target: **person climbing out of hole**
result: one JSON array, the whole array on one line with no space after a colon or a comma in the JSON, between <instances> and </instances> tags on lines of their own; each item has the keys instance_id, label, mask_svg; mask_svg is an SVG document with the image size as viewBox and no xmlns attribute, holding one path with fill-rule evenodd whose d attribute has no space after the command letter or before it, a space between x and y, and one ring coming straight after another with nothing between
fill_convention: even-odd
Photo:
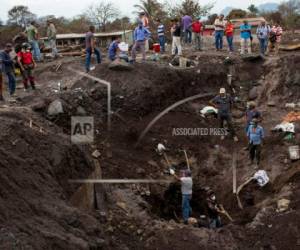
<instances>
[{"instance_id":1,"label":"person climbing out of hole","mask_svg":"<svg viewBox=\"0 0 300 250\"><path fill-rule=\"evenodd\" d=\"M256 118L260 123L262 120L261 112L257 110L255 101L254 103L253 101L249 102L248 107L245 114L246 122L246 127L245 129L247 135L248 130L253 119ZM248 145L245 149L245 150L249 150L250 145L248 143Z\"/></svg>"},{"instance_id":2,"label":"person climbing out of hole","mask_svg":"<svg viewBox=\"0 0 300 250\"><path fill-rule=\"evenodd\" d=\"M233 137L235 142L239 141L238 140L237 136L236 136L234 128L232 123L231 112L234 100L230 95L226 93L226 89L225 88L221 88L220 90L220 94L213 98L210 102L211 105L218 109L218 119L220 124L220 128L224 128L224 124L226 120L229 131ZM225 136L223 135L222 135L220 140L224 140Z\"/></svg>"},{"instance_id":3,"label":"person climbing out of hole","mask_svg":"<svg viewBox=\"0 0 300 250\"><path fill-rule=\"evenodd\" d=\"M188 224L188 220L191 214L192 210L190 204L190 203L192 196L193 182L192 178L192 174L190 170L189 169L183 170L180 173L180 177L176 175L174 169L171 168L170 170L170 174L174 176L176 179L176 180L180 181L181 185L182 201L182 213L184 224Z\"/></svg>"},{"instance_id":4,"label":"person climbing out of hole","mask_svg":"<svg viewBox=\"0 0 300 250\"><path fill-rule=\"evenodd\" d=\"M108 52L109 58L112 62L113 61L119 58L119 54L118 56L119 50L119 45L121 41L120 37L114 37L112 40L111 44L109 46Z\"/></svg>"},{"instance_id":5,"label":"person climbing out of hole","mask_svg":"<svg viewBox=\"0 0 300 250\"><path fill-rule=\"evenodd\" d=\"M256 166L258 166L260 162L261 149L264 137L264 130L262 126L258 125L259 121L256 117L252 119L252 123L249 127L247 132L247 136L249 140L249 144L250 162L251 166L254 162L255 159L256 161Z\"/></svg>"},{"instance_id":6,"label":"person climbing out of hole","mask_svg":"<svg viewBox=\"0 0 300 250\"><path fill-rule=\"evenodd\" d=\"M33 90L35 89L35 83L33 74L33 70L36 66L36 64L33 58L33 56L31 52L31 46L27 43L23 43L22 45L22 49L17 55L18 59L18 63L20 67L23 79L24 89L26 92L28 89L28 81L29 81Z\"/></svg>"},{"instance_id":7,"label":"person climbing out of hole","mask_svg":"<svg viewBox=\"0 0 300 250\"><path fill-rule=\"evenodd\" d=\"M215 193L211 190L210 189L207 193L207 200L206 198L207 206L207 211L209 219L209 228L213 229L222 227L221 219L219 214L224 212L222 210L216 199L216 197Z\"/></svg>"}]
</instances>

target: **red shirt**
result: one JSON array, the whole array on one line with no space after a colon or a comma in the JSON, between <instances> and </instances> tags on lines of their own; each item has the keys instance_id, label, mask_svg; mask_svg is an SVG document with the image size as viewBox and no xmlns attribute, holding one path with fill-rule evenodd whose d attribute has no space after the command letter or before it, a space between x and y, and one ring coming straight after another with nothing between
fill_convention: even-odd
<instances>
[{"instance_id":1,"label":"red shirt","mask_svg":"<svg viewBox=\"0 0 300 250\"><path fill-rule=\"evenodd\" d=\"M228 36L233 36L234 30L234 25L232 24L227 24L225 30L225 35Z\"/></svg>"},{"instance_id":2,"label":"red shirt","mask_svg":"<svg viewBox=\"0 0 300 250\"><path fill-rule=\"evenodd\" d=\"M32 64L33 62L33 57L31 52L22 52L22 51L17 53L19 59L20 57L22 64L27 65Z\"/></svg>"},{"instance_id":3,"label":"red shirt","mask_svg":"<svg viewBox=\"0 0 300 250\"><path fill-rule=\"evenodd\" d=\"M195 33L200 33L202 28L202 23L198 21L194 22L192 24L192 31Z\"/></svg>"}]
</instances>

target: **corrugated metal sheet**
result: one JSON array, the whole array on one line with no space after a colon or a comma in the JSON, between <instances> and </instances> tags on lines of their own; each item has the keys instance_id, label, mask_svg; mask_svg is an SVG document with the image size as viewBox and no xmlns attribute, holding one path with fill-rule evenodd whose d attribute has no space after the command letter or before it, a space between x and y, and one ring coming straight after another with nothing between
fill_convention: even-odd
<instances>
[{"instance_id":1,"label":"corrugated metal sheet","mask_svg":"<svg viewBox=\"0 0 300 250\"><path fill-rule=\"evenodd\" d=\"M81 38L85 38L86 34L87 33L70 33L66 34L57 34L56 37L57 40L64 39L72 39ZM121 36L125 33L126 34L134 32L131 30L126 30L124 31L111 32L103 33L95 33L94 36L97 37L108 37L117 36ZM46 40L47 38L48 37L43 37L42 40Z\"/></svg>"}]
</instances>

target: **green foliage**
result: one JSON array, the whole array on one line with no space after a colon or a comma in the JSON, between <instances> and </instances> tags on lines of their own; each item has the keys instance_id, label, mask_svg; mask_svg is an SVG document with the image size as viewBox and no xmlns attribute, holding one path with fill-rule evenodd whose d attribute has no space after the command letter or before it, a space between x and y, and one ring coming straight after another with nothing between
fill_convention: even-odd
<instances>
[{"instance_id":1,"label":"green foliage","mask_svg":"<svg viewBox=\"0 0 300 250\"><path fill-rule=\"evenodd\" d=\"M257 16L257 15L259 12L258 8L253 4L251 4L248 8L248 10L252 16Z\"/></svg>"},{"instance_id":2,"label":"green foliage","mask_svg":"<svg viewBox=\"0 0 300 250\"><path fill-rule=\"evenodd\" d=\"M283 18L283 23L286 28L294 30L300 27L300 0L289 0L289 1L281 3L278 9L281 14Z\"/></svg>"},{"instance_id":3,"label":"green foliage","mask_svg":"<svg viewBox=\"0 0 300 250\"><path fill-rule=\"evenodd\" d=\"M198 0L184 0L181 4L177 4L173 5L170 2L165 5L169 7L167 11L170 17L180 17L186 15L188 15L195 19L199 17L200 16L207 16L214 5L212 3L204 5L200 5Z\"/></svg>"},{"instance_id":4,"label":"green foliage","mask_svg":"<svg viewBox=\"0 0 300 250\"><path fill-rule=\"evenodd\" d=\"M245 10L239 9L234 9L228 14L227 18L232 19L243 18L247 17L247 12Z\"/></svg>"}]
</instances>

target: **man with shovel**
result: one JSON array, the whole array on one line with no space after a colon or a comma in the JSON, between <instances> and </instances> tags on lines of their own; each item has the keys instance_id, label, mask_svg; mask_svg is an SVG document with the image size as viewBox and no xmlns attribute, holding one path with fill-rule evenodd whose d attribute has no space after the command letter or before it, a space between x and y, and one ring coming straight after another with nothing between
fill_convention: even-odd
<instances>
[{"instance_id":1,"label":"man with shovel","mask_svg":"<svg viewBox=\"0 0 300 250\"><path fill-rule=\"evenodd\" d=\"M181 182L182 203L182 212L184 223L184 224L188 224L188 220L192 211L190 204L190 202L192 197L193 179L192 181L191 171L188 169L181 171L181 173L180 177L176 175L174 170L171 167L170 172L170 174L174 176L177 180Z\"/></svg>"}]
</instances>

